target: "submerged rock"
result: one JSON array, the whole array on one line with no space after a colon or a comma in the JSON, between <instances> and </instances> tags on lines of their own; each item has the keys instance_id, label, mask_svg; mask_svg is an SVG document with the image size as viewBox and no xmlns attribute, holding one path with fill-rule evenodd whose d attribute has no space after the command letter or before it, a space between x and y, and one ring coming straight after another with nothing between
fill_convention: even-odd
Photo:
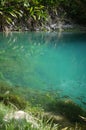
<instances>
[{"instance_id":1,"label":"submerged rock","mask_svg":"<svg viewBox=\"0 0 86 130\"><path fill-rule=\"evenodd\" d=\"M6 122L10 122L12 120L19 121L23 121L24 119L27 123L31 124L31 127L36 128L40 127L39 126L37 122L37 119L36 119L30 114L20 110L18 111L17 111L6 114L3 120Z\"/></svg>"},{"instance_id":2,"label":"submerged rock","mask_svg":"<svg viewBox=\"0 0 86 130\"><path fill-rule=\"evenodd\" d=\"M54 123L69 122L68 121L64 116L63 116L59 114L56 114L56 115L50 112L45 112L47 113L43 113L45 114L43 115L45 119L49 119L47 120L51 119L53 122Z\"/></svg>"}]
</instances>

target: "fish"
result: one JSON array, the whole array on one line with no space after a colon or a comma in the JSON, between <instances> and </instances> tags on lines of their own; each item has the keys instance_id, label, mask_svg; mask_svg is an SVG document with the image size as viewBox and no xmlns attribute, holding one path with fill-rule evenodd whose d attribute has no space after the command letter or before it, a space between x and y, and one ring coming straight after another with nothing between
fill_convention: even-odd
<instances>
[{"instance_id":1,"label":"fish","mask_svg":"<svg viewBox=\"0 0 86 130\"><path fill-rule=\"evenodd\" d=\"M63 95L65 96L62 96L62 98L71 98L67 95Z\"/></svg>"}]
</instances>

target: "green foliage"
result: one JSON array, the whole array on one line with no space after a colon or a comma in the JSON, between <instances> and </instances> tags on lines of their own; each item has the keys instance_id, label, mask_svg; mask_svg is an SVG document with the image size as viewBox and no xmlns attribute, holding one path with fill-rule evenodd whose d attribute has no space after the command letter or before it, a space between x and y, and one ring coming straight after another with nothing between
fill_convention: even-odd
<instances>
[{"instance_id":1,"label":"green foliage","mask_svg":"<svg viewBox=\"0 0 86 130\"><path fill-rule=\"evenodd\" d=\"M0 26L1 26L0 28L4 30L5 26L8 25L14 25L16 21L22 22L21 21L23 18L23 21L30 23L31 26L34 26L34 23L37 23L39 21L43 23L47 18L48 14L49 11L53 12L54 9L57 12L60 7L60 10L64 9L63 10L66 12L68 16L75 20L79 23L81 23L85 24L86 22L86 7L85 9L86 1L84 0L72 0L74 1L70 0L71 1L67 0L1 0L0 3Z\"/></svg>"},{"instance_id":2,"label":"green foliage","mask_svg":"<svg viewBox=\"0 0 86 130\"><path fill-rule=\"evenodd\" d=\"M0 22L5 25L7 23L8 24L12 24L13 20L12 22L12 18L15 18L23 16L22 15L21 10L18 10L18 6L17 4L15 9L15 5L11 5L11 2L10 1L6 2L7 1L1 1L0 12L0 18L2 18Z\"/></svg>"},{"instance_id":3,"label":"green foliage","mask_svg":"<svg viewBox=\"0 0 86 130\"><path fill-rule=\"evenodd\" d=\"M23 18L24 21L24 19L28 20L29 18L29 21L32 17L33 20L37 20L46 19L46 13L44 9L44 6L42 5L37 1L31 0L33 1L27 0L7 0L9 1L2 0L0 3L0 24L2 29L4 29L5 25L13 25L14 23L14 18L15 20L18 19L16 20Z\"/></svg>"}]
</instances>

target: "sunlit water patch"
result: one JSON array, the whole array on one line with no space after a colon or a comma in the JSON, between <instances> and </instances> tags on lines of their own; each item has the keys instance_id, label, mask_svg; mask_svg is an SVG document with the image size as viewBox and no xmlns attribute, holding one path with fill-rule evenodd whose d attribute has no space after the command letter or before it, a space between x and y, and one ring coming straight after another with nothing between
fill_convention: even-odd
<instances>
[{"instance_id":1,"label":"sunlit water patch","mask_svg":"<svg viewBox=\"0 0 86 130\"><path fill-rule=\"evenodd\" d=\"M86 33L62 33L60 36L57 32L52 33L34 32L29 32L27 33L11 33L6 35L2 33L0 33L0 79L1 81L5 81L16 86L26 87L31 88L34 90L39 90L45 92L49 91L53 93L58 92L62 98L66 98L74 100L76 102L81 105L86 106Z\"/></svg>"}]
</instances>

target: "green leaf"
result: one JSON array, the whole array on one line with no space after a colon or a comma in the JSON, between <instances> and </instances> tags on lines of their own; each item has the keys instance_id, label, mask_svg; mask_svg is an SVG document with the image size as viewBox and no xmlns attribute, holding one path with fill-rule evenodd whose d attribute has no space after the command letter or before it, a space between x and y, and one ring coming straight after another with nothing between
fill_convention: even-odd
<instances>
[{"instance_id":1,"label":"green leaf","mask_svg":"<svg viewBox=\"0 0 86 130\"><path fill-rule=\"evenodd\" d=\"M36 16L35 15L31 16L35 19L33 20L36 20Z\"/></svg>"},{"instance_id":2,"label":"green leaf","mask_svg":"<svg viewBox=\"0 0 86 130\"><path fill-rule=\"evenodd\" d=\"M17 13L21 18L23 13L21 10L19 11L13 10L14 13L17 17Z\"/></svg>"},{"instance_id":3,"label":"green leaf","mask_svg":"<svg viewBox=\"0 0 86 130\"><path fill-rule=\"evenodd\" d=\"M33 7L30 8L30 13L33 11Z\"/></svg>"},{"instance_id":4,"label":"green leaf","mask_svg":"<svg viewBox=\"0 0 86 130\"><path fill-rule=\"evenodd\" d=\"M15 17L16 19L17 17L17 15L13 12L9 12L11 16Z\"/></svg>"},{"instance_id":5,"label":"green leaf","mask_svg":"<svg viewBox=\"0 0 86 130\"><path fill-rule=\"evenodd\" d=\"M9 25L10 24L12 23L12 19L10 17L6 17L6 21Z\"/></svg>"}]
</instances>

